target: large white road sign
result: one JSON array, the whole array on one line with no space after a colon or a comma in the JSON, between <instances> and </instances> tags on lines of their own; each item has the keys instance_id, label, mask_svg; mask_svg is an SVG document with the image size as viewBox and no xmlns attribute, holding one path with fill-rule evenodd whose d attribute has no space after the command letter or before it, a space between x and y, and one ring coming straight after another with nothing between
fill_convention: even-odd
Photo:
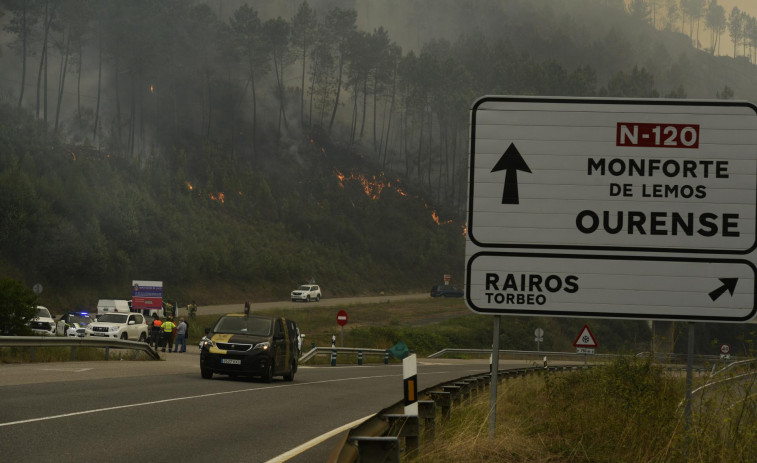
<instances>
[{"instance_id":1,"label":"large white road sign","mask_svg":"<svg viewBox=\"0 0 757 463\"><path fill-rule=\"evenodd\" d=\"M471 311L494 314L579 316L704 321L744 321L755 316L755 276L754 255L757 251L757 108L752 103L731 101L551 98L490 96L476 100L471 113L470 140L466 301ZM564 285L554 292L545 282L542 290L518 284L521 278Z\"/></svg>"},{"instance_id":2,"label":"large white road sign","mask_svg":"<svg viewBox=\"0 0 757 463\"><path fill-rule=\"evenodd\" d=\"M667 252L747 253L755 248L755 214L757 210L757 107L740 102L669 100L594 100L484 97L472 108L468 224L469 239L482 248L634 249Z\"/></svg>"}]
</instances>

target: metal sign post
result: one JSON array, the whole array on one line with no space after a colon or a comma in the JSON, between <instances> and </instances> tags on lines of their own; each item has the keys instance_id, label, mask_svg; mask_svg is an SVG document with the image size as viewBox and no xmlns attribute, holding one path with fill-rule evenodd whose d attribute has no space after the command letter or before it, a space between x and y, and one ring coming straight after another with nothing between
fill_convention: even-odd
<instances>
[{"instance_id":1,"label":"metal sign post","mask_svg":"<svg viewBox=\"0 0 757 463\"><path fill-rule=\"evenodd\" d=\"M685 448L686 455L689 454L690 442L691 420L692 412L691 403L692 397L693 375L694 336L694 322L688 322L688 341L687 358L686 381L685 406L684 414L685 428L685 439L686 443Z\"/></svg>"},{"instance_id":2,"label":"metal sign post","mask_svg":"<svg viewBox=\"0 0 757 463\"><path fill-rule=\"evenodd\" d=\"M489 438L494 440L496 425L496 413L497 393L499 362L499 342L500 322L501 316L498 315L494 317L493 332L492 355L490 390L489 424Z\"/></svg>"},{"instance_id":3,"label":"metal sign post","mask_svg":"<svg viewBox=\"0 0 757 463\"><path fill-rule=\"evenodd\" d=\"M340 335L340 347L344 347L344 325L346 325L348 321L348 313L344 310L340 310L337 315L337 323L341 326Z\"/></svg>"}]
</instances>

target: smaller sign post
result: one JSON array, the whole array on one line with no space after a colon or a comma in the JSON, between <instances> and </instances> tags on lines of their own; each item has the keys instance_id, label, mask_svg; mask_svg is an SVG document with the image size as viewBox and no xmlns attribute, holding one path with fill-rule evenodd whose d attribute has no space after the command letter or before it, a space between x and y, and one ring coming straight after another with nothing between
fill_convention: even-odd
<instances>
[{"instance_id":1,"label":"smaller sign post","mask_svg":"<svg viewBox=\"0 0 757 463\"><path fill-rule=\"evenodd\" d=\"M340 310L337 315L337 322L340 326L341 328L340 341L340 347L344 347L343 338L344 340L344 325L346 325L348 321L348 315L346 311L344 310Z\"/></svg>"},{"instance_id":2,"label":"smaller sign post","mask_svg":"<svg viewBox=\"0 0 757 463\"><path fill-rule=\"evenodd\" d=\"M535 338L535 342L537 342L537 352L540 352L540 343L543 342L543 336L544 332L542 328L537 328L534 332Z\"/></svg>"},{"instance_id":3,"label":"smaller sign post","mask_svg":"<svg viewBox=\"0 0 757 463\"><path fill-rule=\"evenodd\" d=\"M594 350L598 345L596 339L587 324L583 327L578 336L575 340L573 344L577 349L577 353L584 354L584 364L587 365L587 354L594 354Z\"/></svg>"},{"instance_id":4,"label":"smaller sign post","mask_svg":"<svg viewBox=\"0 0 757 463\"><path fill-rule=\"evenodd\" d=\"M730 345L726 344L722 344L720 347L720 359L723 360L728 360L730 357Z\"/></svg>"}]
</instances>

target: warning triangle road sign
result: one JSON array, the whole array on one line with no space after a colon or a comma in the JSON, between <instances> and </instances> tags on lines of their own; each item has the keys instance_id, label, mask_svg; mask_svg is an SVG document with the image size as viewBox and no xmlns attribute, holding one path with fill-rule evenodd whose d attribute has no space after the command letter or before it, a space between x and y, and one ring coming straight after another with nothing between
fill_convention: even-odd
<instances>
[{"instance_id":1,"label":"warning triangle road sign","mask_svg":"<svg viewBox=\"0 0 757 463\"><path fill-rule=\"evenodd\" d=\"M584 326L580 333L573 343L574 347L587 347L591 348L599 346L598 345L596 340L588 325L584 325Z\"/></svg>"}]
</instances>

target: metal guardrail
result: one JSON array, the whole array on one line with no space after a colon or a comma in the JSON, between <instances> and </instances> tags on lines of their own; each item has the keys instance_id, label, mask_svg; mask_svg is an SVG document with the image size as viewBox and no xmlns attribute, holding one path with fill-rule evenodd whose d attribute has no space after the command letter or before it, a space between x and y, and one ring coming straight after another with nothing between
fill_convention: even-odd
<instances>
[{"instance_id":1,"label":"metal guardrail","mask_svg":"<svg viewBox=\"0 0 757 463\"><path fill-rule=\"evenodd\" d=\"M585 358L587 354L570 352L531 351L511 350L499 350L500 357L504 356L530 358L537 358L546 356L552 359L556 357L572 360ZM428 356L428 358L441 358L450 355L490 355L493 349L468 349L446 348ZM612 358L617 356L614 354L588 354L589 358Z\"/></svg>"},{"instance_id":2,"label":"metal guardrail","mask_svg":"<svg viewBox=\"0 0 757 463\"><path fill-rule=\"evenodd\" d=\"M399 401L375 414L345 433L328 459L328 463L347 463L380 461L390 463L399 463L401 448L408 455L418 454L420 436L433 441L437 418L444 422L449 420L452 407L465 406L477 396L487 392L491 379L491 374L487 372L463 377L422 390L418 394L418 416L404 415L404 400ZM591 368L591 366L561 366L559 367L529 367L498 371L497 378L498 383L508 379L535 373L550 372L567 372Z\"/></svg>"},{"instance_id":3,"label":"metal guardrail","mask_svg":"<svg viewBox=\"0 0 757 463\"><path fill-rule=\"evenodd\" d=\"M109 349L128 349L146 353L151 358L155 360L160 360L160 355L150 345L144 342L102 338L86 337L82 338L74 337L38 336L0 336L0 347L27 347L31 348L32 361L34 357L34 349L37 347L71 347L71 359L75 361L75 350L78 348L105 348L105 359L109 360Z\"/></svg>"},{"instance_id":4,"label":"metal guardrail","mask_svg":"<svg viewBox=\"0 0 757 463\"><path fill-rule=\"evenodd\" d=\"M335 347L314 347L309 352L305 353L300 357L299 362L302 363L306 362L318 355L331 355L334 351L338 354L353 354L376 355L385 356L387 349L361 348Z\"/></svg>"}]
</instances>

